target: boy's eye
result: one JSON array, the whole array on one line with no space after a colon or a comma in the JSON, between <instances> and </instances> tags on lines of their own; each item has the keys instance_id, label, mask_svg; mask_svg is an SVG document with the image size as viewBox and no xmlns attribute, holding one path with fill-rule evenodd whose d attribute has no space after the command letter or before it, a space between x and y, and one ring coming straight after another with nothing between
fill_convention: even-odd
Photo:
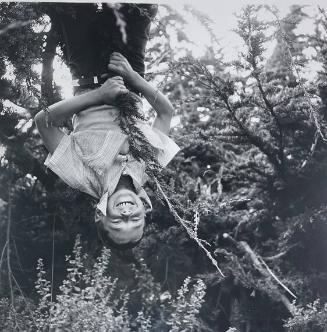
<instances>
[{"instance_id":1,"label":"boy's eye","mask_svg":"<svg viewBox=\"0 0 327 332\"><path fill-rule=\"evenodd\" d=\"M137 218L133 218L132 221L135 222L139 221L141 219Z\"/></svg>"}]
</instances>

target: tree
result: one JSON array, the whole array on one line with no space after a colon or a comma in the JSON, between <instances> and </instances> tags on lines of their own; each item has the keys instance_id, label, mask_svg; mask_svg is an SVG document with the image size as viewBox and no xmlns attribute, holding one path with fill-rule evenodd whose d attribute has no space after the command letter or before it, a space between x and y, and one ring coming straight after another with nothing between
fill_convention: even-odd
<instances>
[{"instance_id":1,"label":"tree","mask_svg":"<svg viewBox=\"0 0 327 332\"><path fill-rule=\"evenodd\" d=\"M197 225L199 237L212 245L206 247L214 255L226 277L221 278L209 260L176 222L166 206L157 201L142 244L135 252L124 255L112 254L110 275L119 278L119 284L135 287L139 291L131 303L133 314L139 301L146 303L145 309L162 318L165 310L159 306L154 309L148 302L146 287L170 293L177 291L186 276L203 278L208 290L200 313L207 329L224 332L231 326L240 331L283 331L283 320L289 318L286 326L290 329L319 327L324 320L324 304L326 300L326 222L326 168L326 78L326 18L323 9L317 18L316 31L308 36L297 36L296 26L305 17L305 8L293 6L288 16L281 20L273 8L247 6L239 15L236 31L243 40L243 51L236 61L227 61L222 50L212 44L203 58L195 59L187 48L188 37L183 30L185 22L182 14L166 6L161 9L160 21L154 22L153 37L148 49L149 78L161 83L160 87L174 103L180 122L171 132L183 150L162 174L167 196L181 216ZM76 233L82 232L89 245L86 250L95 256L98 251L93 232L91 201L85 196L70 192L53 174L46 174L42 164L45 154L31 120L38 108L55 100L59 96L52 77L52 59L61 43L53 21L49 30L49 7L39 4L1 3L1 88L1 131L1 144L6 151L1 160L0 184L2 228L3 253L10 247L9 257L5 254L0 262L8 267L1 274L1 294L7 296L19 292L18 286L32 298L33 267L39 256L43 256L47 268L55 261L55 294L65 271L63 257L72 246ZM305 51L309 45L316 50L316 61L323 65L317 80L305 78L302 70L312 62ZM176 33L184 45L176 52L169 39L173 25L177 28ZM270 40L276 40L276 48L269 59L264 49ZM136 286L131 267L132 262L138 266L138 277L145 281ZM192 10L194 15L210 29L210 23L204 15ZM33 64L44 63L42 76L33 73ZM272 19L268 22L259 19L261 12L268 10ZM146 272L140 265L140 256L151 270ZM13 72L12 79L4 75L11 67ZM321 304L305 306L319 298ZM55 242L54 259L52 253L52 238ZM21 55L27 60L17 62Z\"/></svg>"}]
</instances>

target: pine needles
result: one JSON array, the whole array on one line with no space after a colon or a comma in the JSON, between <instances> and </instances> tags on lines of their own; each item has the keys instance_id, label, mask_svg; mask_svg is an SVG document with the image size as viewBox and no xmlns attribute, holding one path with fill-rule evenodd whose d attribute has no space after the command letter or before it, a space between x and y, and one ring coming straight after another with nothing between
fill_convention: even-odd
<instances>
[{"instance_id":1,"label":"pine needles","mask_svg":"<svg viewBox=\"0 0 327 332\"><path fill-rule=\"evenodd\" d=\"M137 161L144 161L147 175L151 178L157 177L162 168L158 162L157 155L157 151L155 147L151 145L141 130L137 125L137 121L146 121L144 114L140 112L138 104L140 99L130 92L119 95L116 100L116 103L120 111L117 120L121 129L128 137L130 153Z\"/></svg>"}]
</instances>

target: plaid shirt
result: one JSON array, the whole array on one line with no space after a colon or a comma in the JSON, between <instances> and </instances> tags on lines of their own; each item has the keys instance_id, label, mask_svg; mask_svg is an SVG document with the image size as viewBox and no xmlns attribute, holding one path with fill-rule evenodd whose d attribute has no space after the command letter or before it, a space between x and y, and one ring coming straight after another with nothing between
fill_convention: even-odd
<instances>
[{"instance_id":1,"label":"plaid shirt","mask_svg":"<svg viewBox=\"0 0 327 332\"><path fill-rule=\"evenodd\" d=\"M49 168L71 187L79 190L99 199L97 208L106 216L107 199L112 195L115 190L121 175L128 175L132 178L136 191L140 197L144 198L152 208L150 199L142 187L147 180L144 162L138 162L129 154L125 155L119 154L120 150L127 141L127 137L120 129L115 120L118 110L115 106L107 105L103 105L89 108L77 114L73 118L73 130L71 134L65 134L53 154L49 154L44 164ZM179 147L166 135L159 130L145 123L140 121L137 125L151 144L158 149L158 161L164 168L175 155L179 151Z\"/></svg>"}]
</instances>

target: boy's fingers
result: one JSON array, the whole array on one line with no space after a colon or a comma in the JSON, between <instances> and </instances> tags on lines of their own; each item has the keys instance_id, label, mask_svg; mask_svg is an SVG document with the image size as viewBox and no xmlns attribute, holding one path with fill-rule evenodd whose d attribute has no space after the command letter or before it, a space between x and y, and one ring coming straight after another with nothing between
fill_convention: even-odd
<instances>
[{"instance_id":1,"label":"boy's fingers","mask_svg":"<svg viewBox=\"0 0 327 332\"><path fill-rule=\"evenodd\" d=\"M114 60L110 61L110 62L108 66L112 65L111 66L121 67L122 65L122 63L118 61Z\"/></svg>"},{"instance_id":2,"label":"boy's fingers","mask_svg":"<svg viewBox=\"0 0 327 332\"><path fill-rule=\"evenodd\" d=\"M115 82L114 80L114 84L120 86L125 86L123 81L116 80Z\"/></svg>"},{"instance_id":3,"label":"boy's fingers","mask_svg":"<svg viewBox=\"0 0 327 332\"><path fill-rule=\"evenodd\" d=\"M125 86L124 83L123 79L121 77L117 77L117 78L112 80L113 84L120 86Z\"/></svg>"},{"instance_id":4,"label":"boy's fingers","mask_svg":"<svg viewBox=\"0 0 327 332\"><path fill-rule=\"evenodd\" d=\"M123 59L121 56L117 55L112 55L110 58L110 62L114 60L118 61L122 61Z\"/></svg>"},{"instance_id":5,"label":"boy's fingers","mask_svg":"<svg viewBox=\"0 0 327 332\"><path fill-rule=\"evenodd\" d=\"M125 85L122 83L117 82L113 82L111 86L109 87L112 88L119 88L117 89L125 88Z\"/></svg>"},{"instance_id":6,"label":"boy's fingers","mask_svg":"<svg viewBox=\"0 0 327 332\"><path fill-rule=\"evenodd\" d=\"M114 52L110 55L113 56L118 56L116 57L124 58L124 57L121 53L117 52Z\"/></svg>"},{"instance_id":7,"label":"boy's fingers","mask_svg":"<svg viewBox=\"0 0 327 332\"><path fill-rule=\"evenodd\" d=\"M110 79L115 80L122 81L123 83L123 78L120 76L115 76Z\"/></svg>"},{"instance_id":8,"label":"boy's fingers","mask_svg":"<svg viewBox=\"0 0 327 332\"><path fill-rule=\"evenodd\" d=\"M111 77L106 80L107 84L110 83L108 84L113 83L122 83L123 81L123 79L119 76L114 76L116 77Z\"/></svg>"},{"instance_id":9,"label":"boy's fingers","mask_svg":"<svg viewBox=\"0 0 327 332\"><path fill-rule=\"evenodd\" d=\"M122 62L128 62L126 58L120 54L114 54L116 55L112 55L110 58L110 63L114 61L117 61L121 63Z\"/></svg>"},{"instance_id":10,"label":"boy's fingers","mask_svg":"<svg viewBox=\"0 0 327 332\"><path fill-rule=\"evenodd\" d=\"M120 60L116 60L114 59L113 61L112 59L108 65L109 67L109 65L113 65L117 67L121 67L120 68L126 65L125 64L125 63Z\"/></svg>"},{"instance_id":11,"label":"boy's fingers","mask_svg":"<svg viewBox=\"0 0 327 332\"><path fill-rule=\"evenodd\" d=\"M109 64L108 67L108 69L112 70L118 73L120 73L120 67L114 64Z\"/></svg>"}]
</instances>

